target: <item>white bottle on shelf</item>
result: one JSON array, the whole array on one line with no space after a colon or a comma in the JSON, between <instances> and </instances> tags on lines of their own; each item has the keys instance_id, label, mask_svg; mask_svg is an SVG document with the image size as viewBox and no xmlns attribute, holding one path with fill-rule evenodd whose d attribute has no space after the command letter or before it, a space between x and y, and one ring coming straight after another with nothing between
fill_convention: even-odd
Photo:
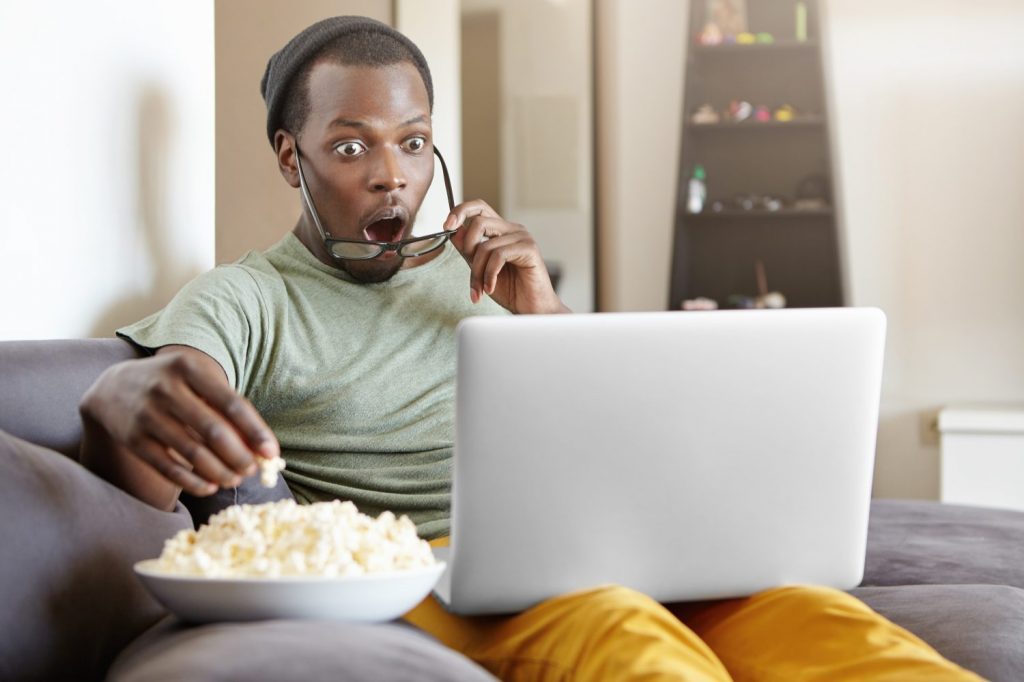
<instances>
[{"instance_id":1,"label":"white bottle on shelf","mask_svg":"<svg viewBox=\"0 0 1024 682\"><path fill-rule=\"evenodd\" d=\"M707 192L705 181L706 177L706 173L703 165L696 165L693 175L689 182L688 193L687 209L689 213L701 213L706 202Z\"/></svg>"}]
</instances>

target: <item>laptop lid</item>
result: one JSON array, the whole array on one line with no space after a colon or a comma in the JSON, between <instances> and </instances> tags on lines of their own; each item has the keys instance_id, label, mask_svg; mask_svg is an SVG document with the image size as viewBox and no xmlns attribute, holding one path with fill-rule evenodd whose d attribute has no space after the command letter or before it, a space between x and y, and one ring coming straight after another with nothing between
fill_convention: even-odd
<instances>
[{"instance_id":1,"label":"laptop lid","mask_svg":"<svg viewBox=\"0 0 1024 682\"><path fill-rule=\"evenodd\" d=\"M885 318L879 309L839 309L593 314L470 318L459 327L450 568L436 592L455 613L478 614L519 611L555 595L606 583L629 586L664 602L741 596L782 584L807 583L852 588L862 579L884 348Z\"/></svg>"}]
</instances>

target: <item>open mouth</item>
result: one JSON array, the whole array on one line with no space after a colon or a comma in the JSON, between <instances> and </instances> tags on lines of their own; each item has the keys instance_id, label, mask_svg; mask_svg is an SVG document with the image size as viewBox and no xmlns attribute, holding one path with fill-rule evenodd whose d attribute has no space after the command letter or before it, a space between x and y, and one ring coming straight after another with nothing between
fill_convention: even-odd
<instances>
[{"instance_id":1,"label":"open mouth","mask_svg":"<svg viewBox=\"0 0 1024 682\"><path fill-rule=\"evenodd\" d=\"M367 239L373 241L391 242L398 241L404 228L404 221L398 217L393 217L374 221L364 228L364 233Z\"/></svg>"}]
</instances>

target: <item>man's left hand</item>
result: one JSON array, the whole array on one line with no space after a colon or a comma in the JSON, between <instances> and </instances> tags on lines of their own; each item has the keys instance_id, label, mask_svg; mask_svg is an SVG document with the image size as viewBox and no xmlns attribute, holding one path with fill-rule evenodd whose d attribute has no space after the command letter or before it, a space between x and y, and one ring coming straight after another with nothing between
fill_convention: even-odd
<instances>
[{"instance_id":1,"label":"man's left hand","mask_svg":"<svg viewBox=\"0 0 1024 682\"><path fill-rule=\"evenodd\" d=\"M484 293L510 311L518 314L570 312L554 291L551 280L535 240L523 226L506 221L483 200L471 200L456 206L445 221L443 229L459 231L451 238L453 243L470 265L470 298L476 304Z\"/></svg>"}]
</instances>

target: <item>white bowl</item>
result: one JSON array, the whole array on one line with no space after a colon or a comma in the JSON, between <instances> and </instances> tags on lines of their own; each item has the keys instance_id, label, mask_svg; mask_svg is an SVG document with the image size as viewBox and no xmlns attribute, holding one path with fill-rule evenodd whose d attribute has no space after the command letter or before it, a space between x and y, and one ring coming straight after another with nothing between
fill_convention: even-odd
<instances>
[{"instance_id":1,"label":"white bowl","mask_svg":"<svg viewBox=\"0 0 1024 682\"><path fill-rule=\"evenodd\" d=\"M413 608L430 593L445 569L444 561L428 567L396 572L343 577L221 578L207 578L176 575L155 570L156 559L135 563L134 570L146 587L160 602L181 619L194 622L243 621L269 619L323 619L356 622L380 622L398 618Z\"/></svg>"}]
</instances>

